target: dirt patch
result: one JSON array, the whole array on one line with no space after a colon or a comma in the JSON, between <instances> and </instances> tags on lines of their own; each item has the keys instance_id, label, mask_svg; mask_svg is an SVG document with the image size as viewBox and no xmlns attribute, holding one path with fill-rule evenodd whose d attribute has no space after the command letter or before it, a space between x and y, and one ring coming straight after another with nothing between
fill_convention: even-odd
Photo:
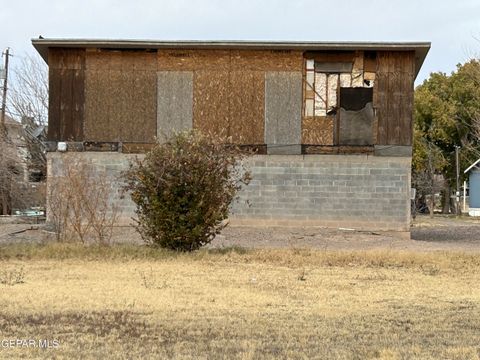
<instances>
[{"instance_id":1,"label":"dirt patch","mask_svg":"<svg viewBox=\"0 0 480 360\"><path fill-rule=\"evenodd\" d=\"M325 228L282 228L228 227L208 246L218 248L229 247L233 246L251 248L309 248L331 250L356 250L387 249L421 251L480 251L480 220L465 217L459 218L443 216L437 216L432 219L426 216L418 216L413 223L411 231L411 241L392 233L383 233ZM51 240L53 236L41 225L17 224L0 225L0 243L19 242L39 242ZM120 227L114 230L113 243L142 243L141 238L132 227Z\"/></svg>"}]
</instances>

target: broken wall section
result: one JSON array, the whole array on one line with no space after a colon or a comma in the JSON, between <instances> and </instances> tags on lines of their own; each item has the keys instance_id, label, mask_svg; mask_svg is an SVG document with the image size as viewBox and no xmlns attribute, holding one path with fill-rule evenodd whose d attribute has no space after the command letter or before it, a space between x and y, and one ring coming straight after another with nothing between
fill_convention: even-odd
<instances>
[{"instance_id":1,"label":"broken wall section","mask_svg":"<svg viewBox=\"0 0 480 360\"><path fill-rule=\"evenodd\" d=\"M302 125L302 143L315 153L332 152L329 148L340 147L356 147L359 152L368 151L382 156L385 149L389 149L388 154L397 153L401 156L411 153L413 126L413 100L415 69L415 53L411 51L340 51L332 52L323 51L319 52L305 52L304 57L304 95Z\"/></svg>"}]
</instances>

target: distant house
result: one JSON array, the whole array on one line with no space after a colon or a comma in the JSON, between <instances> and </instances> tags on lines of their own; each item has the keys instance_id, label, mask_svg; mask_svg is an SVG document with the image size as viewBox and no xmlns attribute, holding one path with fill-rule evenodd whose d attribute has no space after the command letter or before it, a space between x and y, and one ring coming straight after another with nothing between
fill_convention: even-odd
<instances>
[{"instance_id":1,"label":"distant house","mask_svg":"<svg viewBox=\"0 0 480 360\"><path fill-rule=\"evenodd\" d=\"M412 116L414 80L430 48L430 43L188 41L75 40L35 39L33 45L49 65L50 93L48 138L52 152L48 154L49 177L61 171L62 163L72 158L87 158L111 173L113 185L116 177L127 165L132 153L144 153L158 140L176 130L195 128L206 132L221 133L231 137L231 141L256 151L250 163L254 181L242 191L240 201L233 206L232 222L240 225L337 226L375 230L410 231L410 193L413 120ZM114 190L112 199L124 207L123 218L127 222L133 212L133 204L127 199L121 200ZM67 142L68 152L55 151L59 142Z\"/></svg>"},{"instance_id":2,"label":"distant house","mask_svg":"<svg viewBox=\"0 0 480 360\"><path fill-rule=\"evenodd\" d=\"M10 147L9 165L13 177L10 184L9 211L21 211L28 208L35 207L42 207L45 203L45 184L41 183L46 179L46 170L38 158L44 156L44 149L42 145L46 139L46 128L43 126L38 126L25 117L21 122L17 121L7 115L5 117L5 126L9 142L5 145Z\"/></svg>"},{"instance_id":3,"label":"distant house","mask_svg":"<svg viewBox=\"0 0 480 360\"><path fill-rule=\"evenodd\" d=\"M469 216L480 216L480 158L464 171L465 174L469 173Z\"/></svg>"}]
</instances>

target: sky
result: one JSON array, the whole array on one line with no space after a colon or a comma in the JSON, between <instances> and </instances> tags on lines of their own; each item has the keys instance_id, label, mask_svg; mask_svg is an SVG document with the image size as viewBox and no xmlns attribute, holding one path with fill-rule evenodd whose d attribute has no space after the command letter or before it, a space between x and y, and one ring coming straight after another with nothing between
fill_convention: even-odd
<instances>
[{"instance_id":1,"label":"sky","mask_svg":"<svg viewBox=\"0 0 480 360\"><path fill-rule=\"evenodd\" d=\"M258 0L178 0L172 1L156 0L0 0L0 49L10 47L14 56L11 61L14 67L26 53L35 53L30 40L41 35L45 38L87 38L177 40L273 40L312 41L427 41L433 44L415 84L421 83L432 72L440 71L449 73L455 69L456 65L480 54L480 0L349 0Z\"/></svg>"}]
</instances>

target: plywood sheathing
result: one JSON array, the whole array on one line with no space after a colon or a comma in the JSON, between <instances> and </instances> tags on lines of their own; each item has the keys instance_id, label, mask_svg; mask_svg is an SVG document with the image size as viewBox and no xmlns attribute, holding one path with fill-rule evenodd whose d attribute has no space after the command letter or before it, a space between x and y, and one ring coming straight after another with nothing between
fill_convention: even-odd
<instances>
[{"instance_id":1,"label":"plywood sheathing","mask_svg":"<svg viewBox=\"0 0 480 360\"><path fill-rule=\"evenodd\" d=\"M377 110L377 139L376 143L380 145L412 145L413 117L413 91L415 68L415 59L414 52L405 51L403 52L379 52L377 55L377 69L374 94L374 106Z\"/></svg>"},{"instance_id":2,"label":"plywood sheathing","mask_svg":"<svg viewBox=\"0 0 480 360\"><path fill-rule=\"evenodd\" d=\"M317 117L304 117L302 125L302 144L329 145L333 145L334 141L333 137L334 131L334 117L328 116L319 116Z\"/></svg>"},{"instance_id":3,"label":"plywood sheathing","mask_svg":"<svg viewBox=\"0 0 480 360\"><path fill-rule=\"evenodd\" d=\"M84 105L85 61L85 49L49 49L49 87L50 91L49 102L49 126L47 139L54 141L76 141L83 140Z\"/></svg>"},{"instance_id":4,"label":"plywood sheathing","mask_svg":"<svg viewBox=\"0 0 480 360\"><path fill-rule=\"evenodd\" d=\"M267 145L268 154L279 153L286 151L290 154L297 153L301 154L301 147L302 99L302 91L303 81L301 72L266 72L265 95L265 138Z\"/></svg>"},{"instance_id":5,"label":"plywood sheathing","mask_svg":"<svg viewBox=\"0 0 480 360\"><path fill-rule=\"evenodd\" d=\"M116 141L139 142L154 142L156 134L156 108L157 104L156 87L157 78L156 73L157 58L156 53L132 51L90 50L86 56L86 83L85 95L86 99L85 120L85 141Z\"/></svg>"},{"instance_id":6,"label":"plywood sheathing","mask_svg":"<svg viewBox=\"0 0 480 360\"><path fill-rule=\"evenodd\" d=\"M159 71L157 74L158 79L157 84L157 98L158 102L157 109L157 139L162 141L166 138L170 137L173 133L181 131L192 129L193 113L193 71Z\"/></svg>"},{"instance_id":7,"label":"plywood sheathing","mask_svg":"<svg viewBox=\"0 0 480 360\"><path fill-rule=\"evenodd\" d=\"M225 136L235 143L244 144L264 144L265 90L265 72L278 70L285 71L302 71L302 52L288 51L284 52L270 51L226 50L159 50L157 57L158 71L192 71L194 79L193 92L193 127L205 132Z\"/></svg>"},{"instance_id":8,"label":"plywood sheathing","mask_svg":"<svg viewBox=\"0 0 480 360\"><path fill-rule=\"evenodd\" d=\"M249 70L245 71L236 70L230 72L230 94L229 98L230 120L230 135L234 143L245 144L261 144L265 143L264 136L265 127L264 123L265 111L265 73L262 71Z\"/></svg>"}]
</instances>

